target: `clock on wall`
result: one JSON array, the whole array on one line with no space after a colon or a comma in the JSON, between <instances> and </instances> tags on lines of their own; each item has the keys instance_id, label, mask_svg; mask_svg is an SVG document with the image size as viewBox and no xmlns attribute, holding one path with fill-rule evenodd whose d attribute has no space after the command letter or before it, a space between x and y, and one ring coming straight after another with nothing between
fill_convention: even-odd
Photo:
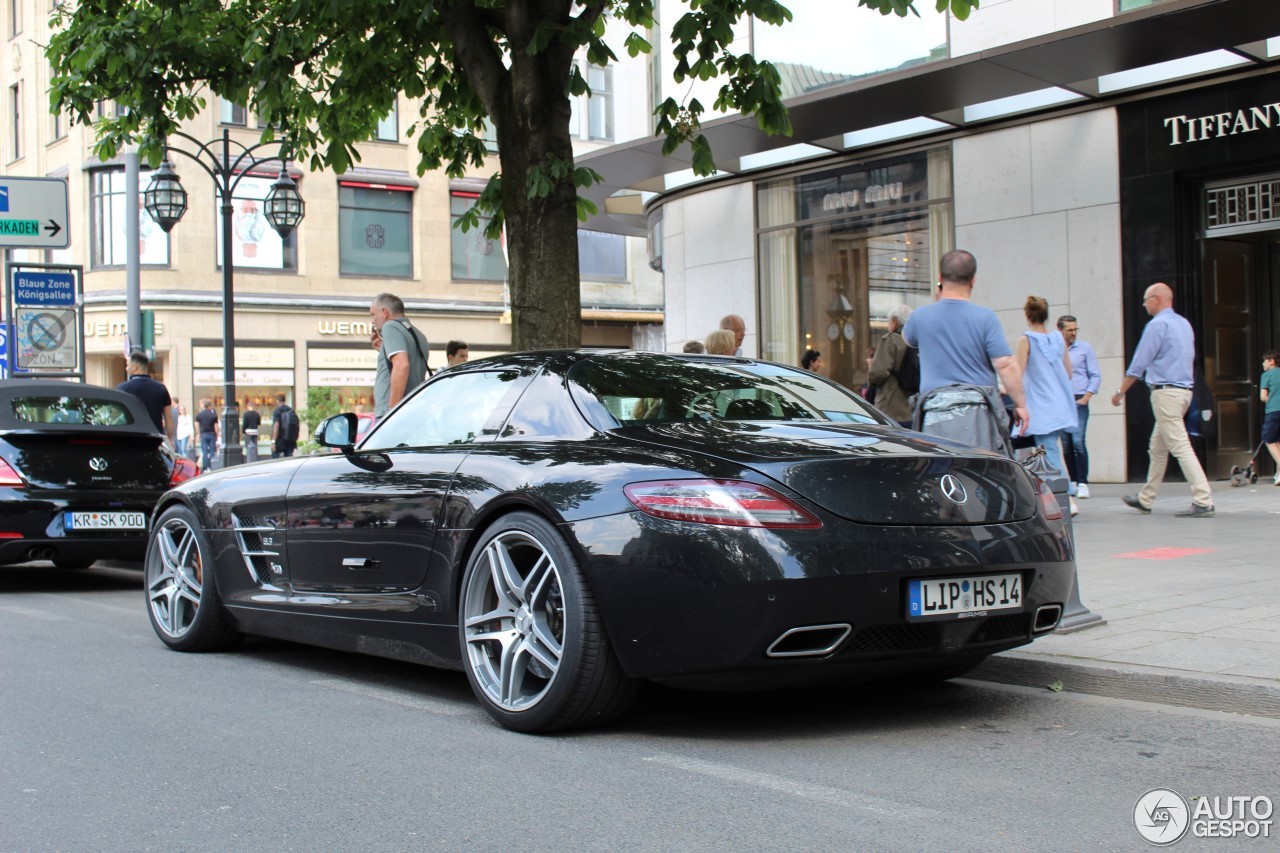
<instances>
[{"instance_id":1,"label":"clock on wall","mask_svg":"<svg viewBox=\"0 0 1280 853\"><path fill-rule=\"evenodd\" d=\"M841 331L840 323L833 322L829 324L827 331L827 336L831 342L835 342L840 337Z\"/></svg>"}]
</instances>

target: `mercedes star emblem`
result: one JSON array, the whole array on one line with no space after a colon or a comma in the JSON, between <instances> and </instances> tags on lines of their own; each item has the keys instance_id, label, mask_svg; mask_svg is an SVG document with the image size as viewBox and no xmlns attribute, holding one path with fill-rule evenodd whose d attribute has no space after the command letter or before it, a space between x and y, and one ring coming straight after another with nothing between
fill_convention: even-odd
<instances>
[{"instance_id":1,"label":"mercedes star emblem","mask_svg":"<svg viewBox=\"0 0 1280 853\"><path fill-rule=\"evenodd\" d=\"M940 483L942 491L945 497L957 504L964 504L967 500L968 496L964 486L958 478L950 474L942 476Z\"/></svg>"},{"instance_id":2,"label":"mercedes star emblem","mask_svg":"<svg viewBox=\"0 0 1280 853\"><path fill-rule=\"evenodd\" d=\"M89 460L89 465L92 470L99 472L105 471L108 466L107 460L101 457L94 457Z\"/></svg>"}]
</instances>

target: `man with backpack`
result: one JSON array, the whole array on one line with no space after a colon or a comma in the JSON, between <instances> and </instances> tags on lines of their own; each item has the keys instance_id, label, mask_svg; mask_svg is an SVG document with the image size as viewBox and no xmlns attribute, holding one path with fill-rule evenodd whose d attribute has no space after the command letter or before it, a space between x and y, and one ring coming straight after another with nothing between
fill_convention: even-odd
<instances>
[{"instance_id":1,"label":"man with backpack","mask_svg":"<svg viewBox=\"0 0 1280 853\"><path fill-rule=\"evenodd\" d=\"M911 313L910 306L899 305L889 312L888 332L877 346L873 357L868 359L869 381L875 391L875 405L903 426L910 428L912 421L912 411L910 397L919 391L920 377L918 356L915 349L907 345L901 333Z\"/></svg>"},{"instance_id":2,"label":"man with backpack","mask_svg":"<svg viewBox=\"0 0 1280 853\"><path fill-rule=\"evenodd\" d=\"M289 457L293 455L298 443L300 428L300 420L298 414L286 402L286 395L279 392L276 396L277 405L272 414L272 458Z\"/></svg>"},{"instance_id":3,"label":"man with backpack","mask_svg":"<svg viewBox=\"0 0 1280 853\"><path fill-rule=\"evenodd\" d=\"M373 327L371 341L378 354L374 390L375 416L380 419L412 390L425 381L429 374L427 355L429 344L424 334L405 319L403 300L391 293L382 293L374 298L369 309Z\"/></svg>"}]
</instances>

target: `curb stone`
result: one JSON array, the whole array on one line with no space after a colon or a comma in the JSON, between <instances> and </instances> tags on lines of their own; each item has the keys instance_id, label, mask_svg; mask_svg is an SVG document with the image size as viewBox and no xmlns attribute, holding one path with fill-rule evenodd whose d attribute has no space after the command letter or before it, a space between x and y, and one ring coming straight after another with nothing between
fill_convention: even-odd
<instances>
[{"instance_id":1,"label":"curb stone","mask_svg":"<svg viewBox=\"0 0 1280 853\"><path fill-rule=\"evenodd\" d=\"M1200 673L1125 664L1116 665L1083 659L1013 652L1006 652L992 656L964 677L975 680L1043 688L1055 681L1061 681L1064 691L1222 712L1280 719L1280 681L1221 675L1208 676Z\"/></svg>"}]
</instances>

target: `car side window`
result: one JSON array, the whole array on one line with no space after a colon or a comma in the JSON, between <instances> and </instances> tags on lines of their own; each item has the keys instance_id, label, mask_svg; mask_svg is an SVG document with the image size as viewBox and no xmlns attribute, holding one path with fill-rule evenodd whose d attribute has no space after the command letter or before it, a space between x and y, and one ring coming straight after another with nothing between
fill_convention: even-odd
<instances>
[{"instance_id":1,"label":"car side window","mask_svg":"<svg viewBox=\"0 0 1280 853\"><path fill-rule=\"evenodd\" d=\"M508 371L469 372L441 377L431 382L383 420L361 446L361 451L463 444L493 440L517 392L524 384L520 372Z\"/></svg>"}]
</instances>

